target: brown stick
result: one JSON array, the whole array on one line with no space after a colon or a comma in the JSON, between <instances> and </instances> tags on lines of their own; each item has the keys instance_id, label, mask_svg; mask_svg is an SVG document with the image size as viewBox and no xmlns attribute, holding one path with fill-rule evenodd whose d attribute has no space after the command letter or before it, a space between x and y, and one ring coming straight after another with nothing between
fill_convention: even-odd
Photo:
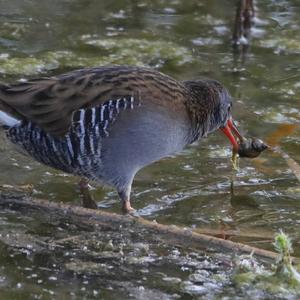
<instances>
[{"instance_id":1,"label":"brown stick","mask_svg":"<svg viewBox=\"0 0 300 300\"><path fill-rule=\"evenodd\" d=\"M36 209L44 211L48 213L55 213L56 215L67 216L88 224L96 226L101 226L105 225L111 227L119 228L120 225L135 228L135 230L144 229L158 234L164 241L173 245L175 244L199 249L211 249L224 252L230 252L238 254L245 253L252 253L262 259L275 259L277 254L273 252L226 240L194 232L190 229L182 228L172 225L163 225L153 221L149 221L139 217L138 218L125 215L118 215L118 214L84 208L70 205L43 200L24 197L16 198L0 192L0 205L16 210L20 208L32 209L36 210Z\"/></svg>"},{"instance_id":2,"label":"brown stick","mask_svg":"<svg viewBox=\"0 0 300 300\"><path fill-rule=\"evenodd\" d=\"M300 167L298 163L286 153L281 150L277 150L277 152L281 154L284 159L285 159L287 164L294 174L296 178L300 181Z\"/></svg>"},{"instance_id":3,"label":"brown stick","mask_svg":"<svg viewBox=\"0 0 300 300\"><path fill-rule=\"evenodd\" d=\"M256 232L252 230L243 229L239 230L233 229L221 229L203 228L204 227L193 229L194 232L206 235L217 237L224 239L240 238L255 239L261 239L265 240L267 236L268 238L269 236L268 242L272 241L273 239L274 234L275 233L270 230L261 230L258 232Z\"/></svg>"},{"instance_id":4,"label":"brown stick","mask_svg":"<svg viewBox=\"0 0 300 300\"><path fill-rule=\"evenodd\" d=\"M299 127L299 125L297 124L282 124L267 138L267 142L271 147L270 149L275 153L281 155L283 159L285 159L286 162L290 169L294 174L296 178L300 181L300 165L292 158L285 152L280 148L280 142L284 137L292 135Z\"/></svg>"}]
</instances>

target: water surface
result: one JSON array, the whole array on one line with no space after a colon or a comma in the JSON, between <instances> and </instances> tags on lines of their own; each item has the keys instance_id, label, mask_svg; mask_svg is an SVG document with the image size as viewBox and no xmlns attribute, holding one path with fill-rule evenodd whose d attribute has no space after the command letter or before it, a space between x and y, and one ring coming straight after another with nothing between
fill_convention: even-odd
<instances>
[{"instance_id":1,"label":"water surface","mask_svg":"<svg viewBox=\"0 0 300 300\"><path fill-rule=\"evenodd\" d=\"M178 79L209 77L219 80L227 87L234 99L234 115L243 133L248 136L255 136L277 144L295 160L300 163L300 140L299 135L300 111L300 6L297 0L274 1L268 0L259 2L250 46L245 54L232 52L231 39L235 10L235 1L162 1L99 1L67 0L39 1L1 0L0 7L0 79L8 82L40 76L48 76L81 67L109 64L130 64L153 67ZM231 239L270 249L274 232L282 229L293 238L295 255L300 255L300 185L282 157L269 152L254 160L240 159L239 171L233 171L230 161L231 152L229 142L219 133L214 133L207 138L189 147L176 156L165 159L146 168L137 175L133 188L132 203L142 216L167 224L174 224L196 228L220 230L226 228L240 233ZM18 153L1 138L0 175L0 184L22 185L33 184L35 197L78 204L80 200L76 188L77 178L49 169ZM103 194L98 188L92 192L102 208L109 211L119 212L120 203L115 191L107 189L102 201ZM18 226L18 217L12 220L11 212L3 211L0 218ZM19 260L13 273L19 268L24 268L25 261ZM32 219L29 228L40 225L40 221ZM35 258L34 267L41 263Z\"/></svg>"}]
</instances>

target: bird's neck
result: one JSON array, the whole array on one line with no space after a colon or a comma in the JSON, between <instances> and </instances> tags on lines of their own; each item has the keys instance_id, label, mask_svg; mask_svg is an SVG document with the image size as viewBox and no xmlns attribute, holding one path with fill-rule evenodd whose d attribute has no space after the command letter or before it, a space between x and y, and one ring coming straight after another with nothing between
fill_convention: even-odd
<instances>
[{"instance_id":1,"label":"bird's neck","mask_svg":"<svg viewBox=\"0 0 300 300\"><path fill-rule=\"evenodd\" d=\"M204 81L200 81L196 82L192 81L186 81L182 83L184 83L186 90L186 106L190 116L192 127L192 131L191 136L192 142L196 140L206 136L210 133L214 131L218 126L217 121L220 102L220 94L218 90L212 85Z\"/></svg>"},{"instance_id":2,"label":"bird's neck","mask_svg":"<svg viewBox=\"0 0 300 300\"><path fill-rule=\"evenodd\" d=\"M191 123L190 143L192 143L199 139L206 136L211 132L214 130L214 126L213 122L212 115L209 108L202 105L196 100L192 94L189 94L186 101L186 106L190 117Z\"/></svg>"}]
</instances>

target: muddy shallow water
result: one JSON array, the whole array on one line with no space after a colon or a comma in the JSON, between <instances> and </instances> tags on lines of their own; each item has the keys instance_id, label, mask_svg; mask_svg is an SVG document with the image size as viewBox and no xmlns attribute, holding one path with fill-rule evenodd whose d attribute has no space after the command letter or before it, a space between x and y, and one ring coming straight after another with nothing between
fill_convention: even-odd
<instances>
[{"instance_id":1,"label":"muddy shallow water","mask_svg":"<svg viewBox=\"0 0 300 300\"><path fill-rule=\"evenodd\" d=\"M300 159L299 125L300 121L300 7L298 1L260 1L257 5L255 23L250 46L246 53L234 53L230 42L235 14L235 1L82 1L39 1L1 0L0 7L0 80L9 82L20 79L51 75L79 67L109 64L130 64L151 66L179 79L207 77L218 79L228 88L234 99L234 115L244 135L259 137L280 147L299 163ZM176 156L165 159L146 168L138 174L134 183L132 202L140 215L167 224L175 224L194 228L235 230L240 233L232 239L268 249L272 248L271 242L275 231L282 228L293 240L295 255L300 256L300 184L280 155L268 151L255 160L240 159L238 171L233 170L230 161L231 153L228 141L219 133L214 133L207 138L189 147ZM68 248L65 244L53 252L45 251L39 242L37 253L25 253L12 243L16 238L1 239L1 261L0 286L12 299L23 298L36 290L38 296L44 288L43 299L56 298L50 291L69 297L100 297L98 293L103 293L102 298L121 298L130 293L139 300L143 292L150 299L169 297L174 294L189 297L194 294L185 291L182 285L192 273L185 273L181 266L176 265L191 255L201 266L202 254L185 253L180 250L151 245L152 236L148 236L149 252L153 251L153 262L149 262L144 275L135 272L142 272L143 267L120 263L119 249L114 252L116 264L113 271L103 269L101 274L85 273L90 258L81 252L70 254L77 265L64 258ZM76 178L45 167L18 153L0 136L0 184L23 185L31 184L37 197L57 201L81 203L76 189ZM29 239L45 230L47 238L56 238L62 228L62 237L84 229L56 223L39 217L37 213L28 215L3 209L0 215L2 235L27 234ZM110 211L119 212L119 201L115 191L108 189L103 193L95 184L93 193L101 208ZM179 250L180 259L174 264L168 257ZM118 263L122 266L120 274L115 270ZM12 297L11 287L19 288ZM160 254L165 254L165 261L159 261ZM224 288L224 296L233 292ZM119 283L114 279L117 275L122 277ZM151 283L143 285L143 277ZM109 242L109 238L105 235L105 242ZM210 264L217 264L217 259Z\"/></svg>"}]
</instances>

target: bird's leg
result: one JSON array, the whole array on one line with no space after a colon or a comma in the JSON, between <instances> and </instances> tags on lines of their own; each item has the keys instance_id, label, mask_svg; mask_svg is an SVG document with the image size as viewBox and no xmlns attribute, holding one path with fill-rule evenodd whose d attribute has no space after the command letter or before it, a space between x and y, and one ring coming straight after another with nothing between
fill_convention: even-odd
<instances>
[{"instance_id":1,"label":"bird's leg","mask_svg":"<svg viewBox=\"0 0 300 300\"><path fill-rule=\"evenodd\" d=\"M133 212L135 209L131 207L130 198L131 187L130 187L125 190L119 191L118 193L121 200L122 206L122 211L127 214L128 213Z\"/></svg>"},{"instance_id":2,"label":"bird's leg","mask_svg":"<svg viewBox=\"0 0 300 300\"><path fill-rule=\"evenodd\" d=\"M93 209L97 209L97 205L91 196L89 187L88 180L84 178L81 178L80 182L79 180L79 186L80 192L82 199L82 203L83 207Z\"/></svg>"}]
</instances>

